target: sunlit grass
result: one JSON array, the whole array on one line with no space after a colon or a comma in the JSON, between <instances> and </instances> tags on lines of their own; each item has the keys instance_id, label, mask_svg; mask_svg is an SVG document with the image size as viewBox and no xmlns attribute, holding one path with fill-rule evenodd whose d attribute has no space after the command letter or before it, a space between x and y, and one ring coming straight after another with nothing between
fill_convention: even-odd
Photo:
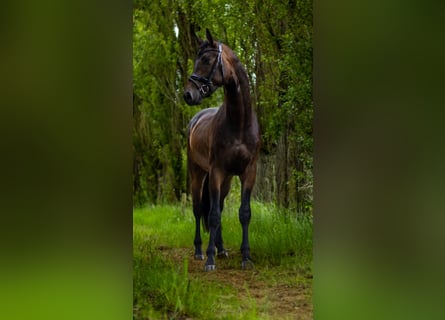
<instances>
[{"instance_id":1,"label":"sunlit grass","mask_svg":"<svg viewBox=\"0 0 445 320\"><path fill-rule=\"evenodd\" d=\"M259 313L267 306L257 306L254 299L247 299L248 306L241 307L233 287L197 280L188 274L188 259L193 258L190 254L180 258L183 262L179 264L168 259L159 248L188 248L192 254L195 223L190 203L185 206L171 205L148 206L134 210L133 216L134 280L134 319L152 319L179 318L185 315L198 319L253 319L262 318ZM291 269L305 270L310 273L312 258L312 219L311 215L299 216L273 206L252 201L252 217L249 233L252 257L255 261L255 267L262 270L262 279L272 284L283 279ZM231 269L240 269L240 262L239 248L241 240L241 228L238 216L239 202L229 196L224 209L222 219L224 244L233 258L225 261L223 267ZM203 250L207 246L208 234L203 233ZM227 311L217 315L213 312L214 308ZM289 278L289 282L296 282L296 279Z\"/></svg>"}]
</instances>

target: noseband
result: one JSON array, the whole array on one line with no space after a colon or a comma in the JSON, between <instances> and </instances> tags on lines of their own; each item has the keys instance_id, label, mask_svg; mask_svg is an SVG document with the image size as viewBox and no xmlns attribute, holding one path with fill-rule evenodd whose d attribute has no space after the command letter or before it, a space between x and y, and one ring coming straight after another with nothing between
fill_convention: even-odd
<instances>
[{"instance_id":1,"label":"noseband","mask_svg":"<svg viewBox=\"0 0 445 320\"><path fill-rule=\"evenodd\" d=\"M203 77L194 73L189 77L189 81L191 81L196 87L200 93L203 98L211 94L211 86L213 86L212 80L215 73L219 65L221 68L221 73L224 80L224 68L222 60L222 45L220 42L217 49L210 49L202 52L201 55L207 52L211 52L213 51L218 52L217 58L213 64L211 69L207 77Z\"/></svg>"}]
</instances>

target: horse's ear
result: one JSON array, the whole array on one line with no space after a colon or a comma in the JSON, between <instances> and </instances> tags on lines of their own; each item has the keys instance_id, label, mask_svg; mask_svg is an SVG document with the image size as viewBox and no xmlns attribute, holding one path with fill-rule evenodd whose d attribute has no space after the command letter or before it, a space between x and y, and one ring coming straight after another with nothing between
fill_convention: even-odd
<instances>
[{"instance_id":1,"label":"horse's ear","mask_svg":"<svg viewBox=\"0 0 445 320\"><path fill-rule=\"evenodd\" d=\"M211 34L208 28L206 28L206 35L207 39L212 46L213 46L213 39Z\"/></svg>"}]
</instances>

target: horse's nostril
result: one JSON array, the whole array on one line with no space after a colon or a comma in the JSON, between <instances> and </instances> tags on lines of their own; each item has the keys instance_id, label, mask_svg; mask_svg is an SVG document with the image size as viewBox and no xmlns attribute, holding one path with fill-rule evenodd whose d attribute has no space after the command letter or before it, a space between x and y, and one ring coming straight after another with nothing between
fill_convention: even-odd
<instances>
[{"instance_id":1,"label":"horse's nostril","mask_svg":"<svg viewBox=\"0 0 445 320\"><path fill-rule=\"evenodd\" d=\"M188 91L184 93L184 99L187 101L191 101L192 97L190 91L189 93Z\"/></svg>"}]
</instances>

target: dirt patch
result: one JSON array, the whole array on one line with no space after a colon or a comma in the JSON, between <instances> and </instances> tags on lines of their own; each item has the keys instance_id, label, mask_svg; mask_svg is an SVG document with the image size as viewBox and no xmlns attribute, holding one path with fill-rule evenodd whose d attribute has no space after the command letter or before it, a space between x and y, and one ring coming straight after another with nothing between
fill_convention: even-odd
<instances>
[{"instance_id":1,"label":"dirt patch","mask_svg":"<svg viewBox=\"0 0 445 320\"><path fill-rule=\"evenodd\" d=\"M264 268L257 266L251 270L241 270L241 255L231 251L229 258L217 260L217 270L214 272L204 272L204 261L194 260L192 250L184 248L176 248L160 247L159 249L166 257L179 265L183 265L184 258L188 258L188 270L191 279L211 282L220 285L233 288L241 307L246 306L246 311L253 306L256 310L257 314L264 318L277 319L297 319L306 320L313 319L312 296L312 275L294 270L285 270L281 267L275 267Z\"/></svg>"}]
</instances>

